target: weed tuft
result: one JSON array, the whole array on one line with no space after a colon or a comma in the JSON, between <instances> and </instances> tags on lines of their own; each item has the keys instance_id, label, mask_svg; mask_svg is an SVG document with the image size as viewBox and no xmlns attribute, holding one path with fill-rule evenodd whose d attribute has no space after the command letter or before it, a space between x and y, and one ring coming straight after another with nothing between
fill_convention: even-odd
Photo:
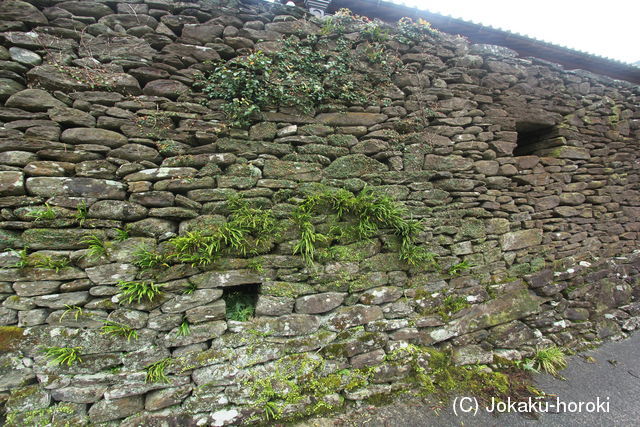
<instances>
[{"instance_id":1,"label":"weed tuft","mask_svg":"<svg viewBox=\"0 0 640 427\"><path fill-rule=\"evenodd\" d=\"M55 270L56 273L65 268L69 267L70 263L69 259L65 257L54 257L46 255L34 255L29 263L35 268L39 268Z\"/></svg>"},{"instance_id":2,"label":"weed tuft","mask_svg":"<svg viewBox=\"0 0 640 427\"><path fill-rule=\"evenodd\" d=\"M48 204L46 202L44 208L37 209L33 210L26 214L27 217L32 218L36 221L45 220L51 220L57 218L57 212Z\"/></svg>"},{"instance_id":3,"label":"weed tuft","mask_svg":"<svg viewBox=\"0 0 640 427\"><path fill-rule=\"evenodd\" d=\"M75 363L81 363L82 361L80 354L81 347L49 347L42 350L46 357L50 359L51 363L56 365L65 364L69 367Z\"/></svg>"},{"instance_id":4,"label":"weed tuft","mask_svg":"<svg viewBox=\"0 0 640 427\"><path fill-rule=\"evenodd\" d=\"M146 382L151 383L156 383L160 382L164 383L168 383L170 382L168 378L165 373L166 368L171 364L172 360L171 358L165 358L148 366L145 368L146 374Z\"/></svg>"},{"instance_id":5,"label":"weed tuft","mask_svg":"<svg viewBox=\"0 0 640 427\"><path fill-rule=\"evenodd\" d=\"M11 252L15 255L19 257L19 259L16 263L12 265L12 268L26 268L30 266L30 262L28 253L28 249L25 245L24 249L18 250L11 249Z\"/></svg>"},{"instance_id":6,"label":"weed tuft","mask_svg":"<svg viewBox=\"0 0 640 427\"><path fill-rule=\"evenodd\" d=\"M120 242L126 240L130 237L129 229L126 225L124 228L115 228L114 230L116 234L116 236L115 240Z\"/></svg>"},{"instance_id":7,"label":"weed tuft","mask_svg":"<svg viewBox=\"0 0 640 427\"><path fill-rule=\"evenodd\" d=\"M158 285L153 282L122 281L121 281L116 284L120 289L122 294L123 300L130 304L135 302L139 304L144 300L151 302L157 297L161 295L162 293Z\"/></svg>"},{"instance_id":8,"label":"weed tuft","mask_svg":"<svg viewBox=\"0 0 640 427\"><path fill-rule=\"evenodd\" d=\"M564 351L560 348L556 346L551 346L544 348L539 348L537 349L534 357L535 367L538 371L542 370L553 376L559 376L558 371L567 367L566 357Z\"/></svg>"},{"instance_id":9,"label":"weed tuft","mask_svg":"<svg viewBox=\"0 0 640 427\"><path fill-rule=\"evenodd\" d=\"M149 269L160 266L167 267L169 266L168 262L168 258L163 254L156 251L149 251L143 247L139 247L133 255L134 259L133 264L144 269Z\"/></svg>"},{"instance_id":10,"label":"weed tuft","mask_svg":"<svg viewBox=\"0 0 640 427\"><path fill-rule=\"evenodd\" d=\"M78 204L74 217L78 222L79 225L83 227L84 223L88 216L88 208L86 203L84 200Z\"/></svg>"},{"instance_id":11,"label":"weed tuft","mask_svg":"<svg viewBox=\"0 0 640 427\"><path fill-rule=\"evenodd\" d=\"M100 258L102 256L106 255L107 244L100 237L96 235L89 235L82 238L82 243L88 246L87 252L89 256L94 259Z\"/></svg>"},{"instance_id":12,"label":"weed tuft","mask_svg":"<svg viewBox=\"0 0 640 427\"><path fill-rule=\"evenodd\" d=\"M113 335L123 337L129 341L132 339L136 340L138 338L138 334L136 330L127 325L122 324L115 322L107 320L103 320L104 325L101 328L101 334L106 335Z\"/></svg>"}]
</instances>

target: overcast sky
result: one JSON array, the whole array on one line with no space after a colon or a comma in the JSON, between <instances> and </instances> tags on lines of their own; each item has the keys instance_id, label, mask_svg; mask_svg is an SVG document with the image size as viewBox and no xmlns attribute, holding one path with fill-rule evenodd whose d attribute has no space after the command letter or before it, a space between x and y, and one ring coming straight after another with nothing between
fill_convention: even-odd
<instances>
[{"instance_id":1,"label":"overcast sky","mask_svg":"<svg viewBox=\"0 0 640 427\"><path fill-rule=\"evenodd\" d=\"M516 32L557 44L630 63L640 61L640 0L612 0L606 1L584 0L538 0L532 1L510 0L389 0L395 2L415 6L459 18Z\"/></svg>"}]
</instances>

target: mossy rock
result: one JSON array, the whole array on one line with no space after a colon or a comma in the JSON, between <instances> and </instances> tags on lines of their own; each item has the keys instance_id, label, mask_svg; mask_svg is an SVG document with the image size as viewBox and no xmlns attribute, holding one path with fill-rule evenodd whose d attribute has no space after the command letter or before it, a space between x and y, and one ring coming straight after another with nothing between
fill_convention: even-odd
<instances>
[{"instance_id":1,"label":"mossy rock","mask_svg":"<svg viewBox=\"0 0 640 427\"><path fill-rule=\"evenodd\" d=\"M363 154L354 154L339 158L333 162L324 171L325 175L332 178L349 178L360 177L364 175L374 174L388 171L388 167L385 165Z\"/></svg>"},{"instance_id":2,"label":"mossy rock","mask_svg":"<svg viewBox=\"0 0 640 427\"><path fill-rule=\"evenodd\" d=\"M16 349L19 344L24 338L24 329L19 327L11 326L0 326L0 352L8 352Z\"/></svg>"},{"instance_id":3,"label":"mossy rock","mask_svg":"<svg viewBox=\"0 0 640 427\"><path fill-rule=\"evenodd\" d=\"M317 291L311 286L304 283L276 281L272 282L267 282L262 285L261 292L264 295L278 296L296 298L303 295L313 294Z\"/></svg>"}]
</instances>

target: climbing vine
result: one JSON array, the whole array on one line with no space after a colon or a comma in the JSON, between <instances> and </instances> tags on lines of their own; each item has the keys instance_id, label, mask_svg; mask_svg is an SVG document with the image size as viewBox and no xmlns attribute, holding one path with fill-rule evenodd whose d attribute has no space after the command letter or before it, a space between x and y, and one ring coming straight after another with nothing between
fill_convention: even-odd
<instances>
[{"instance_id":1,"label":"climbing vine","mask_svg":"<svg viewBox=\"0 0 640 427\"><path fill-rule=\"evenodd\" d=\"M292 107L307 115L321 105L327 103L338 103L348 105L363 105L371 102L371 98L379 95L396 68L401 65L396 53L383 43L389 39L388 29L379 21L365 21L349 14L337 14L334 20L328 20L320 35L307 35L302 40L295 37L286 38L279 49L270 52L258 51L226 61L215 62L210 72L206 73L196 85L211 99L219 99L226 102L220 107L234 127L247 127L261 110L284 107ZM331 35L340 34L348 23L356 24L357 30L360 34L357 39L347 38L331 39ZM371 70L371 64L380 64L382 73ZM355 49L361 43L365 43L363 49Z\"/></svg>"}]
</instances>

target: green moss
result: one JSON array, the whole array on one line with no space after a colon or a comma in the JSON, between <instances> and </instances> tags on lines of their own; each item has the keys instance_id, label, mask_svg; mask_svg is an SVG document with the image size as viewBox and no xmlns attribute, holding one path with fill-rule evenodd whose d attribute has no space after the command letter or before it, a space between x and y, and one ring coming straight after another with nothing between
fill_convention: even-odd
<instances>
[{"instance_id":1,"label":"green moss","mask_svg":"<svg viewBox=\"0 0 640 427\"><path fill-rule=\"evenodd\" d=\"M365 403L378 407L388 405L392 403L401 395L405 393L405 391L394 391L396 392L384 393L376 393L365 399Z\"/></svg>"},{"instance_id":2,"label":"green moss","mask_svg":"<svg viewBox=\"0 0 640 427\"><path fill-rule=\"evenodd\" d=\"M310 404L304 405L302 410L285 416L289 420L321 413L328 412L334 409L334 405L328 401L327 397L343 390L354 390L368 384L372 374L372 369L347 369L329 373L325 372L325 360L321 357L307 353L288 355L277 361L269 375L265 376L263 372L251 376L242 384L248 388L252 401L251 406L258 408L262 412L259 418L263 421L279 420L284 417L285 410L295 405L305 402L306 398L310 398Z\"/></svg>"},{"instance_id":3,"label":"green moss","mask_svg":"<svg viewBox=\"0 0 640 427\"><path fill-rule=\"evenodd\" d=\"M327 141L329 145L340 147L348 147L354 142L354 138L352 135L342 134L332 134L327 137Z\"/></svg>"},{"instance_id":4,"label":"green moss","mask_svg":"<svg viewBox=\"0 0 640 427\"><path fill-rule=\"evenodd\" d=\"M529 274L532 272L532 267L530 263L522 263L520 264L514 264L509 270L509 274L514 277L520 277L524 275Z\"/></svg>"},{"instance_id":5,"label":"green moss","mask_svg":"<svg viewBox=\"0 0 640 427\"><path fill-rule=\"evenodd\" d=\"M34 385L28 386L16 389L11 390L11 394L10 399L13 400L21 400L26 398L36 393L40 388L39 386Z\"/></svg>"},{"instance_id":6,"label":"green moss","mask_svg":"<svg viewBox=\"0 0 640 427\"><path fill-rule=\"evenodd\" d=\"M354 251L351 246L341 245L333 246L319 250L317 255L320 262L333 261L337 261L356 262L360 261L364 259L364 255L362 252Z\"/></svg>"},{"instance_id":7,"label":"green moss","mask_svg":"<svg viewBox=\"0 0 640 427\"><path fill-rule=\"evenodd\" d=\"M0 326L0 352L6 352L14 350L17 346L24 338L24 329L19 327L11 326Z\"/></svg>"},{"instance_id":8,"label":"green moss","mask_svg":"<svg viewBox=\"0 0 640 427\"><path fill-rule=\"evenodd\" d=\"M418 386L418 394L424 395L435 394L445 397L455 394L469 394L482 400L486 400L493 397L500 399L504 399L512 394L520 394L529 378L514 370L502 372L493 371L484 365L458 366L454 365L448 353L432 348L419 347L411 345L386 356L389 363L406 364L412 366L412 373L407 378Z\"/></svg>"},{"instance_id":9,"label":"green moss","mask_svg":"<svg viewBox=\"0 0 640 427\"><path fill-rule=\"evenodd\" d=\"M263 295L267 295L283 297L297 298L299 296L309 294L315 292L314 288L306 284L293 282L283 282L279 281L277 282L270 282L262 285L261 292Z\"/></svg>"},{"instance_id":10,"label":"green moss","mask_svg":"<svg viewBox=\"0 0 640 427\"><path fill-rule=\"evenodd\" d=\"M445 399L454 394L472 395L482 400L487 400L492 397L503 400L510 396L532 395L528 374L512 365L502 366L503 371L494 371L483 365L467 366L455 366L447 352L431 348L407 345L387 354L382 364L362 369L344 369L337 371L327 371L328 364L320 354L328 358L333 354L342 355L343 348L332 344L315 353L292 354L277 360L267 374L261 369L248 376L242 385L248 388L250 397L249 406L261 412L253 421L288 421L333 411L342 405L342 400L337 405L335 397L345 391L354 391L370 385L375 373L385 366L408 366L412 369L406 376L407 383L389 393L375 393L366 402L376 405L388 404L401 394L407 393L420 396L433 395ZM345 331L338 335L343 339L353 338L365 340L372 337L359 331Z\"/></svg>"},{"instance_id":11,"label":"green moss","mask_svg":"<svg viewBox=\"0 0 640 427\"><path fill-rule=\"evenodd\" d=\"M448 295L443 298L441 303L436 306L423 310L422 314L426 315L433 314L439 315L445 322L451 319L452 315L471 305L464 296ZM424 292L420 292L421 298L416 295L415 299L432 299L431 294Z\"/></svg>"},{"instance_id":12,"label":"green moss","mask_svg":"<svg viewBox=\"0 0 640 427\"><path fill-rule=\"evenodd\" d=\"M322 348L322 355L329 359L344 358L348 357L347 347L347 343L333 343L326 346Z\"/></svg>"},{"instance_id":13,"label":"green moss","mask_svg":"<svg viewBox=\"0 0 640 427\"><path fill-rule=\"evenodd\" d=\"M8 427L37 426L43 426L47 425L58 426L69 426L73 425L67 422L53 421L56 415L72 415L76 413L73 407L61 403L50 407L22 412L9 412L6 416L4 425Z\"/></svg>"},{"instance_id":14,"label":"green moss","mask_svg":"<svg viewBox=\"0 0 640 427\"><path fill-rule=\"evenodd\" d=\"M531 271L532 273L535 272L542 270L546 267L546 262L544 258L542 257L536 257L530 261Z\"/></svg>"}]
</instances>

